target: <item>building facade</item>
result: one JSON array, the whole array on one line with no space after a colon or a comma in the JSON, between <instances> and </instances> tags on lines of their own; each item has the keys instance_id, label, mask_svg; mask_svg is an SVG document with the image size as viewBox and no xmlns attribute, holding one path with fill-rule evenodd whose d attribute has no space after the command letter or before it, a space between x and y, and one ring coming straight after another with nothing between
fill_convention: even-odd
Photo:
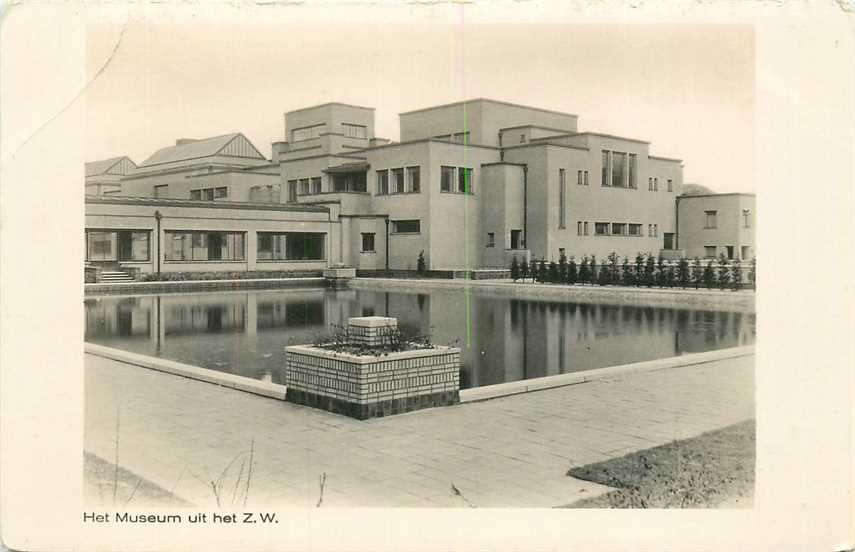
<instances>
[{"instance_id":1,"label":"building facade","mask_svg":"<svg viewBox=\"0 0 855 552\"><path fill-rule=\"evenodd\" d=\"M687 257L713 258L723 254L729 259L749 260L756 256L755 235L756 198L754 194L740 193L726 193L686 196L679 197L677 203L680 245Z\"/></svg>"},{"instance_id":2,"label":"building facade","mask_svg":"<svg viewBox=\"0 0 855 552\"><path fill-rule=\"evenodd\" d=\"M415 270L421 256L428 269L455 270L508 267L512 258L558 260L562 255L578 258L593 255L602 260L612 252L627 258L642 253L695 256L712 234L699 234L689 222L698 214L692 206L702 199L679 200L683 185L682 161L650 154L650 144L643 140L578 130L578 115L485 99L475 99L400 114L400 143L375 136L375 109L334 102L288 112L284 116L284 140L273 143L269 161L240 132L202 140L182 140L158 151L119 180L124 203L87 199L87 228L105 232L130 223L123 210L140 212L136 230L151 232L154 210L190 231L243 232L245 257L230 262L217 258L178 260L156 253L168 270L196 270L222 264L224 271L243 263L247 270L280 267L259 258L259 232L323 234L323 258L281 260L286 263L342 264L364 270ZM722 236L715 247L753 248L753 238ZM121 257L120 235L112 246L101 236L99 250L113 249ZM733 224L722 208L721 227ZM142 197L165 204L149 203L142 214ZM163 229L154 242L169 241Z\"/></svg>"}]
</instances>

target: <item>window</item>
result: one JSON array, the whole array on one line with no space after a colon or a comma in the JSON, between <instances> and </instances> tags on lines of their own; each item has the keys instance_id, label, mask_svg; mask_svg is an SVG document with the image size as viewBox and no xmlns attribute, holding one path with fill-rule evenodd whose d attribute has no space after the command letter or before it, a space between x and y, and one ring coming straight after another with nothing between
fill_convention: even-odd
<instances>
[{"instance_id":1,"label":"window","mask_svg":"<svg viewBox=\"0 0 855 552\"><path fill-rule=\"evenodd\" d=\"M203 189L203 198L207 201L213 201L215 197L214 190L213 188Z\"/></svg>"},{"instance_id":2,"label":"window","mask_svg":"<svg viewBox=\"0 0 855 552\"><path fill-rule=\"evenodd\" d=\"M367 138L367 130L366 126L346 123L342 123L342 127L344 135L348 137L355 138L359 138L363 139Z\"/></svg>"},{"instance_id":3,"label":"window","mask_svg":"<svg viewBox=\"0 0 855 552\"><path fill-rule=\"evenodd\" d=\"M632 224L632 223L628 225L628 236L638 237L642 236L642 224Z\"/></svg>"},{"instance_id":4,"label":"window","mask_svg":"<svg viewBox=\"0 0 855 552\"><path fill-rule=\"evenodd\" d=\"M602 236L609 235L609 228L610 224L606 222L595 222L595 235Z\"/></svg>"},{"instance_id":5,"label":"window","mask_svg":"<svg viewBox=\"0 0 855 552\"><path fill-rule=\"evenodd\" d=\"M653 180L653 191L657 191L659 190L658 185L658 177L654 177Z\"/></svg>"},{"instance_id":6,"label":"window","mask_svg":"<svg viewBox=\"0 0 855 552\"><path fill-rule=\"evenodd\" d=\"M583 234L583 225L582 221L578 221L577 224L577 235L582 236Z\"/></svg>"},{"instance_id":7,"label":"window","mask_svg":"<svg viewBox=\"0 0 855 552\"><path fill-rule=\"evenodd\" d=\"M627 223L612 223L612 235L623 236L627 235Z\"/></svg>"},{"instance_id":8,"label":"window","mask_svg":"<svg viewBox=\"0 0 855 552\"><path fill-rule=\"evenodd\" d=\"M165 231L165 260L170 261L244 261L244 232L211 232L189 231Z\"/></svg>"},{"instance_id":9,"label":"window","mask_svg":"<svg viewBox=\"0 0 855 552\"><path fill-rule=\"evenodd\" d=\"M653 227L654 237L658 237L658 224L653 224Z\"/></svg>"},{"instance_id":10,"label":"window","mask_svg":"<svg viewBox=\"0 0 855 552\"><path fill-rule=\"evenodd\" d=\"M391 169L392 177L392 193L404 193L405 189L404 174L404 169L402 168Z\"/></svg>"},{"instance_id":11,"label":"window","mask_svg":"<svg viewBox=\"0 0 855 552\"><path fill-rule=\"evenodd\" d=\"M334 174L332 182L334 192L367 192L366 173L360 172L354 173L344 173ZM385 184L384 193L388 193L388 175L385 175ZM378 195L380 192L380 172L386 173L386 171L378 171Z\"/></svg>"},{"instance_id":12,"label":"window","mask_svg":"<svg viewBox=\"0 0 855 552\"><path fill-rule=\"evenodd\" d=\"M730 245L726 246L726 251L727 259L731 260L735 257L733 257L734 253L734 247L735 246Z\"/></svg>"},{"instance_id":13,"label":"window","mask_svg":"<svg viewBox=\"0 0 855 552\"><path fill-rule=\"evenodd\" d=\"M155 185L154 189L153 198L168 198L168 185Z\"/></svg>"},{"instance_id":14,"label":"window","mask_svg":"<svg viewBox=\"0 0 855 552\"><path fill-rule=\"evenodd\" d=\"M214 189L214 199L228 198L228 188L226 187L218 187Z\"/></svg>"},{"instance_id":15,"label":"window","mask_svg":"<svg viewBox=\"0 0 855 552\"><path fill-rule=\"evenodd\" d=\"M455 167L443 166L441 168L441 191L445 192L449 192L453 191L454 182L455 176Z\"/></svg>"},{"instance_id":16,"label":"window","mask_svg":"<svg viewBox=\"0 0 855 552\"><path fill-rule=\"evenodd\" d=\"M705 220L704 229L713 229L717 228L717 211L713 210L708 210L710 211L705 211Z\"/></svg>"},{"instance_id":17,"label":"window","mask_svg":"<svg viewBox=\"0 0 855 552\"><path fill-rule=\"evenodd\" d=\"M149 251L150 231L146 230L140 231L123 231L86 231L87 245L86 252L86 259L90 261L109 261L144 262L149 260Z\"/></svg>"},{"instance_id":18,"label":"window","mask_svg":"<svg viewBox=\"0 0 855 552\"><path fill-rule=\"evenodd\" d=\"M202 198L202 192L201 188L196 190L191 190L190 193L190 199L193 200L201 200Z\"/></svg>"},{"instance_id":19,"label":"window","mask_svg":"<svg viewBox=\"0 0 855 552\"><path fill-rule=\"evenodd\" d=\"M377 173L377 195L387 195L389 192L389 179L388 170L378 170ZM336 186L338 192L338 183Z\"/></svg>"},{"instance_id":20,"label":"window","mask_svg":"<svg viewBox=\"0 0 855 552\"><path fill-rule=\"evenodd\" d=\"M669 192L673 192L673 181L672 179L668 179L667 182L667 191Z\"/></svg>"},{"instance_id":21,"label":"window","mask_svg":"<svg viewBox=\"0 0 855 552\"><path fill-rule=\"evenodd\" d=\"M601 186L605 187L610 186L610 178L611 152L604 150L602 152L602 163Z\"/></svg>"},{"instance_id":22,"label":"window","mask_svg":"<svg viewBox=\"0 0 855 552\"><path fill-rule=\"evenodd\" d=\"M565 228L565 218L566 186L565 169L561 168L559 172L559 228ZM581 170L578 175L581 179Z\"/></svg>"},{"instance_id":23,"label":"window","mask_svg":"<svg viewBox=\"0 0 855 552\"><path fill-rule=\"evenodd\" d=\"M559 248L559 259L564 258L566 258L566 252L565 248Z\"/></svg>"},{"instance_id":24,"label":"window","mask_svg":"<svg viewBox=\"0 0 855 552\"><path fill-rule=\"evenodd\" d=\"M713 245L714 246L704 246L704 256L707 258L712 258L716 257L717 248Z\"/></svg>"},{"instance_id":25,"label":"window","mask_svg":"<svg viewBox=\"0 0 855 552\"><path fill-rule=\"evenodd\" d=\"M325 256L325 233L308 233L294 232L282 233L258 232L257 249L257 260L262 261L307 260L323 260Z\"/></svg>"},{"instance_id":26,"label":"window","mask_svg":"<svg viewBox=\"0 0 855 552\"><path fill-rule=\"evenodd\" d=\"M362 233L362 247L361 252L375 252L375 233Z\"/></svg>"},{"instance_id":27,"label":"window","mask_svg":"<svg viewBox=\"0 0 855 552\"><path fill-rule=\"evenodd\" d=\"M524 143L526 142L526 138L525 134L520 134L520 138L519 143Z\"/></svg>"},{"instance_id":28,"label":"window","mask_svg":"<svg viewBox=\"0 0 855 552\"><path fill-rule=\"evenodd\" d=\"M321 133L325 130L326 124L319 124L321 125L316 125L292 130L292 143L319 137Z\"/></svg>"},{"instance_id":29,"label":"window","mask_svg":"<svg viewBox=\"0 0 855 552\"><path fill-rule=\"evenodd\" d=\"M289 180L288 183L288 203L297 203L297 180Z\"/></svg>"},{"instance_id":30,"label":"window","mask_svg":"<svg viewBox=\"0 0 855 552\"><path fill-rule=\"evenodd\" d=\"M407 167L407 191L414 193L420 193L420 169L419 165L414 167Z\"/></svg>"},{"instance_id":31,"label":"window","mask_svg":"<svg viewBox=\"0 0 855 552\"><path fill-rule=\"evenodd\" d=\"M744 209L745 210L742 210L743 228L750 228L750 210Z\"/></svg>"},{"instance_id":32,"label":"window","mask_svg":"<svg viewBox=\"0 0 855 552\"><path fill-rule=\"evenodd\" d=\"M472 173L473 169L469 168L459 168L457 172L458 172L458 193L463 193L472 194Z\"/></svg>"},{"instance_id":33,"label":"window","mask_svg":"<svg viewBox=\"0 0 855 552\"><path fill-rule=\"evenodd\" d=\"M523 230L515 229L511 231L511 249L523 249L524 245L522 231Z\"/></svg>"},{"instance_id":34,"label":"window","mask_svg":"<svg viewBox=\"0 0 855 552\"><path fill-rule=\"evenodd\" d=\"M637 189L637 154L628 154L628 187L632 189Z\"/></svg>"},{"instance_id":35,"label":"window","mask_svg":"<svg viewBox=\"0 0 855 552\"><path fill-rule=\"evenodd\" d=\"M587 220L585 223L584 221L584 234L585 236L589 235L589 228Z\"/></svg>"},{"instance_id":36,"label":"window","mask_svg":"<svg viewBox=\"0 0 855 552\"><path fill-rule=\"evenodd\" d=\"M584 171L584 186L588 186L589 184L589 171L585 170L587 171Z\"/></svg>"},{"instance_id":37,"label":"window","mask_svg":"<svg viewBox=\"0 0 855 552\"><path fill-rule=\"evenodd\" d=\"M322 181L321 177L313 177L311 180L311 193L315 195L321 194L322 186Z\"/></svg>"},{"instance_id":38,"label":"window","mask_svg":"<svg viewBox=\"0 0 855 552\"><path fill-rule=\"evenodd\" d=\"M583 186L583 171L579 170L578 172L577 170L577 185L581 186L582 184Z\"/></svg>"},{"instance_id":39,"label":"window","mask_svg":"<svg viewBox=\"0 0 855 552\"><path fill-rule=\"evenodd\" d=\"M299 195L309 195L310 191L310 178L299 179Z\"/></svg>"},{"instance_id":40,"label":"window","mask_svg":"<svg viewBox=\"0 0 855 552\"><path fill-rule=\"evenodd\" d=\"M420 233L420 220L400 220L398 221L392 221L392 232L397 234L404 233L411 233L415 234Z\"/></svg>"},{"instance_id":41,"label":"window","mask_svg":"<svg viewBox=\"0 0 855 552\"><path fill-rule=\"evenodd\" d=\"M487 247L491 248L495 246L495 236L494 232L490 232L488 233L487 234L487 240L486 247Z\"/></svg>"},{"instance_id":42,"label":"window","mask_svg":"<svg viewBox=\"0 0 855 552\"><path fill-rule=\"evenodd\" d=\"M611 185L614 187L626 187L625 175L626 167L626 160L627 154L620 152L612 152L612 174Z\"/></svg>"},{"instance_id":43,"label":"window","mask_svg":"<svg viewBox=\"0 0 855 552\"><path fill-rule=\"evenodd\" d=\"M652 237L653 235L653 226L652 224L648 224L648 231L647 233L648 237Z\"/></svg>"},{"instance_id":44,"label":"window","mask_svg":"<svg viewBox=\"0 0 855 552\"><path fill-rule=\"evenodd\" d=\"M117 260L116 242L117 238L116 232L86 231L87 243L87 260L94 261L113 261Z\"/></svg>"},{"instance_id":45,"label":"window","mask_svg":"<svg viewBox=\"0 0 855 552\"><path fill-rule=\"evenodd\" d=\"M653 191L653 179L654 178L650 177L648 179L648 191Z\"/></svg>"},{"instance_id":46,"label":"window","mask_svg":"<svg viewBox=\"0 0 855 552\"><path fill-rule=\"evenodd\" d=\"M745 260L749 258L749 246L741 246L741 260Z\"/></svg>"},{"instance_id":47,"label":"window","mask_svg":"<svg viewBox=\"0 0 855 552\"><path fill-rule=\"evenodd\" d=\"M461 133L456 133L452 135L451 140L453 143L464 144L468 145L469 143L470 132L466 131Z\"/></svg>"}]
</instances>

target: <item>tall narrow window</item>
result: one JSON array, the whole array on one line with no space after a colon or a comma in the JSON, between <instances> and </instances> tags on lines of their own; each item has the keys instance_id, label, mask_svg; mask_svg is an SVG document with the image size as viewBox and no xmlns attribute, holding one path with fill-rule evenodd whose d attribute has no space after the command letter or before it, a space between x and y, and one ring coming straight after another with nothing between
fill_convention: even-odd
<instances>
[{"instance_id":1,"label":"tall narrow window","mask_svg":"<svg viewBox=\"0 0 855 552\"><path fill-rule=\"evenodd\" d=\"M637 154L628 154L628 187L632 189L637 189Z\"/></svg>"},{"instance_id":2,"label":"tall narrow window","mask_svg":"<svg viewBox=\"0 0 855 552\"><path fill-rule=\"evenodd\" d=\"M673 192L673 181L672 179L668 179L667 182L667 191L669 192Z\"/></svg>"},{"instance_id":3,"label":"tall narrow window","mask_svg":"<svg viewBox=\"0 0 855 552\"><path fill-rule=\"evenodd\" d=\"M293 203L297 203L297 180L290 180L288 183L288 202Z\"/></svg>"},{"instance_id":4,"label":"tall narrow window","mask_svg":"<svg viewBox=\"0 0 855 552\"><path fill-rule=\"evenodd\" d=\"M299 195L309 195L310 191L310 179L306 178L299 180Z\"/></svg>"},{"instance_id":5,"label":"tall narrow window","mask_svg":"<svg viewBox=\"0 0 855 552\"><path fill-rule=\"evenodd\" d=\"M389 179L388 170L378 170L377 173L377 195L385 195L389 194Z\"/></svg>"},{"instance_id":6,"label":"tall narrow window","mask_svg":"<svg viewBox=\"0 0 855 552\"><path fill-rule=\"evenodd\" d=\"M486 247L490 248L495 247L495 233L493 232L488 232L487 235L487 240Z\"/></svg>"},{"instance_id":7,"label":"tall narrow window","mask_svg":"<svg viewBox=\"0 0 855 552\"><path fill-rule=\"evenodd\" d=\"M653 180L653 187L654 191L658 191L659 190L658 185L658 177L654 177Z\"/></svg>"},{"instance_id":8,"label":"tall narrow window","mask_svg":"<svg viewBox=\"0 0 855 552\"><path fill-rule=\"evenodd\" d=\"M407 167L407 191L414 193L420 193L420 169L419 165L414 167Z\"/></svg>"},{"instance_id":9,"label":"tall narrow window","mask_svg":"<svg viewBox=\"0 0 855 552\"><path fill-rule=\"evenodd\" d=\"M587 236L589 235L589 224L586 220L586 222L584 222L584 235Z\"/></svg>"},{"instance_id":10,"label":"tall narrow window","mask_svg":"<svg viewBox=\"0 0 855 552\"><path fill-rule=\"evenodd\" d=\"M648 191L653 191L653 179L654 178L650 177L648 179Z\"/></svg>"},{"instance_id":11,"label":"tall narrow window","mask_svg":"<svg viewBox=\"0 0 855 552\"><path fill-rule=\"evenodd\" d=\"M311 193L316 195L321 193L322 182L320 177L313 177L311 180Z\"/></svg>"},{"instance_id":12,"label":"tall narrow window","mask_svg":"<svg viewBox=\"0 0 855 552\"><path fill-rule=\"evenodd\" d=\"M658 237L658 224L654 224L653 226L654 232L654 237Z\"/></svg>"},{"instance_id":13,"label":"tall narrow window","mask_svg":"<svg viewBox=\"0 0 855 552\"><path fill-rule=\"evenodd\" d=\"M604 150L602 152L602 163L601 186L605 187L610 186L610 178L611 152Z\"/></svg>"},{"instance_id":14,"label":"tall narrow window","mask_svg":"<svg viewBox=\"0 0 855 552\"><path fill-rule=\"evenodd\" d=\"M566 171L562 167L559 171L559 228L564 229L565 227L566 191ZM581 176L581 171L579 171L579 176Z\"/></svg>"},{"instance_id":15,"label":"tall narrow window","mask_svg":"<svg viewBox=\"0 0 855 552\"><path fill-rule=\"evenodd\" d=\"M584 173L584 186L588 186L589 184L589 171L585 170Z\"/></svg>"},{"instance_id":16,"label":"tall narrow window","mask_svg":"<svg viewBox=\"0 0 855 552\"><path fill-rule=\"evenodd\" d=\"M612 174L611 185L614 187L626 187L626 154L621 152L612 152Z\"/></svg>"},{"instance_id":17,"label":"tall narrow window","mask_svg":"<svg viewBox=\"0 0 855 552\"><path fill-rule=\"evenodd\" d=\"M582 184L583 186L583 171L579 170L578 172L577 170L577 185L581 186ZM564 170L562 169L561 169L562 171Z\"/></svg>"},{"instance_id":18,"label":"tall narrow window","mask_svg":"<svg viewBox=\"0 0 855 552\"><path fill-rule=\"evenodd\" d=\"M582 221L577 221L577 235L582 236L583 234L583 230Z\"/></svg>"},{"instance_id":19,"label":"tall narrow window","mask_svg":"<svg viewBox=\"0 0 855 552\"><path fill-rule=\"evenodd\" d=\"M744 209L743 211L742 209L743 227L746 228L750 228L750 210Z\"/></svg>"},{"instance_id":20,"label":"tall narrow window","mask_svg":"<svg viewBox=\"0 0 855 552\"><path fill-rule=\"evenodd\" d=\"M375 252L375 233L362 233L362 247L361 252Z\"/></svg>"},{"instance_id":21,"label":"tall narrow window","mask_svg":"<svg viewBox=\"0 0 855 552\"><path fill-rule=\"evenodd\" d=\"M511 232L511 249L523 249L524 245L522 237L522 230L517 229L513 229Z\"/></svg>"},{"instance_id":22,"label":"tall narrow window","mask_svg":"<svg viewBox=\"0 0 855 552\"><path fill-rule=\"evenodd\" d=\"M455 167L443 166L441 168L441 191L446 192L452 192L454 187L455 171Z\"/></svg>"}]
</instances>

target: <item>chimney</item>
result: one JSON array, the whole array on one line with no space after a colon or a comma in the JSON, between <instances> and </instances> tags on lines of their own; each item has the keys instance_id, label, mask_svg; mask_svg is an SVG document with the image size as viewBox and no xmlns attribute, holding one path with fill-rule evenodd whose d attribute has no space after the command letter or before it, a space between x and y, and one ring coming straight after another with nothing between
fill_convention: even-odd
<instances>
[{"instance_id":1,"label":"chimney","mask_svg":"<svg viewBox=\"0 0 855 552\"><path fill-rule=\"evenodd\" d=\"M185 144L192 143L198 141L198 139L180 138L176 140L176 146L185 145Z\"/></svg>"}]
</instances>

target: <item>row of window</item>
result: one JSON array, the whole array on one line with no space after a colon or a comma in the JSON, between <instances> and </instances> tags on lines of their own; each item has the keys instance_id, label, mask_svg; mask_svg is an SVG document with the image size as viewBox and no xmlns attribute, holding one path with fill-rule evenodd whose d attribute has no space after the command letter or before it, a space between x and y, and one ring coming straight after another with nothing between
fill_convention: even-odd
<instances>
[{"instance_id":1,"label":"row of window","mask_svg":"<svg viewBox=\"0 0 855 552\"><path fill-rule=\"evenodd\" d=\"M193 262L200 261L245 261L246 232L199 231L164 231L164 260ZM146 262L150 260L150 231L86 231L86 261L109 261ZM325 233L287 232L257 232L257 259L261 261L268 260L323 260L325 256Z\"/></svg>"},{"instance_id":2,"label":"row of window","mask_svg":"<svg viewBox=\"0 0 855 552\"><path fill-rule=\"evenodd\" d=\"M718 247L714 245L704 246L704 256L707 258L716 258L718 255ZM734 258L735 247L731 245L724 246L724 251L723 251L728 259L733 260ZM750 253L750 246L741 246L740 251L741 252L740 259L743 260L748 260Z\"/></svg>"},{"instance_id":3,"label":"row of window","mask_svg":"<svg viewBox=\"0 0 855 552\"><path fill-rule=\"evenodd\" d=\"M204 200L211 201L218 199L227 198L228 194L228 187L211 187L213 188L194 189L190 191L190 199L195 200ZM158 197L156 192L155 198Z\"/></svg>"},{"instance_id":4,"label":"row of window","mask_svg":"<svg viewBox=\"0 0 855 552\"><path fill-rule=\"evenodd\" d=\"M717 210L706 210L704 220L704 229L717 229ZM743 228L750 228L751 212L747 209L742 209L742 220Z\"/></svg>"},{"instance_id":5,"label":"row of window","mask_svg":"<svg viewBox=\"0 0 855 552\"><path fill-rule=\"evenodd\" d=\"M413 167L386 169L376 171L377 177L377 195L385 195L409 193L420 193L420 166L411 166Z\"/></svg>"},{"instance_id":6,"label":"row of window","mask_svg":"<svg viewBox=\"0 0 855 552\"><path fill-rule=\"evenodd\" d=\"M317 138L326 131L326 124L320 124L292 130L292 142L297 142ZM367 138L367 126L348 123L342 123L342 132L347 137L364 139Z\"/></svg>"},{"instance_id":7,"label":"row of window","mask_svg":"<svg viewBox=\"0 0 855 552\"><path fill-rule=\"evenodd\" d=\"M440 140L448 141L452 143L468 145L470 142L470 131L455 133L451 134L441 135L434 136L433 138Z\"/></svg>"},{"instance_id":8,"label":"row of window","mask_svg":"<svg viewBox=\"0 0 855 552\"><path fill-rule=\"evenodd\" d=\"M648 177L648 191L659 191L659 181L658 177ZM667 192L673 192L673 179L667 179Z\"/></svg>"},{"instance_id":9,"label":"row of window","mask_svg":"<svg viewBox=\"0 0 855 552\"><path fill-rule=\"evenodd\" d=\"M638 223L594 222L594 235L599 236L618 236L643 237L643 224ZM589 222L585 221L577 221L577 235L582 236L589 236ZM658 224L648 224L647 233L647 237L658 237Z\"/></svg>"},{"instance_id":10,"label":"row of window","mask_svg":"<svg viewBox=\"0 0 855 552\"><path fill-rule=\"evenodd\" d=\"M441 184L440 189L442 192L471 194L474 194L472 177L473 169L471 168L446 166L441 166Z\"/></svg>"},{"instance_id":11,"label":"row of window","mask_svg":"<svg viewBox=\"0 0 855 552\"><path fill-rule=\"evenodd\" d=\"M602 164L601 185L605 187L612 187L637 189L637 154L616 151L602 150Z\"/></svg>"}]
</instances>

